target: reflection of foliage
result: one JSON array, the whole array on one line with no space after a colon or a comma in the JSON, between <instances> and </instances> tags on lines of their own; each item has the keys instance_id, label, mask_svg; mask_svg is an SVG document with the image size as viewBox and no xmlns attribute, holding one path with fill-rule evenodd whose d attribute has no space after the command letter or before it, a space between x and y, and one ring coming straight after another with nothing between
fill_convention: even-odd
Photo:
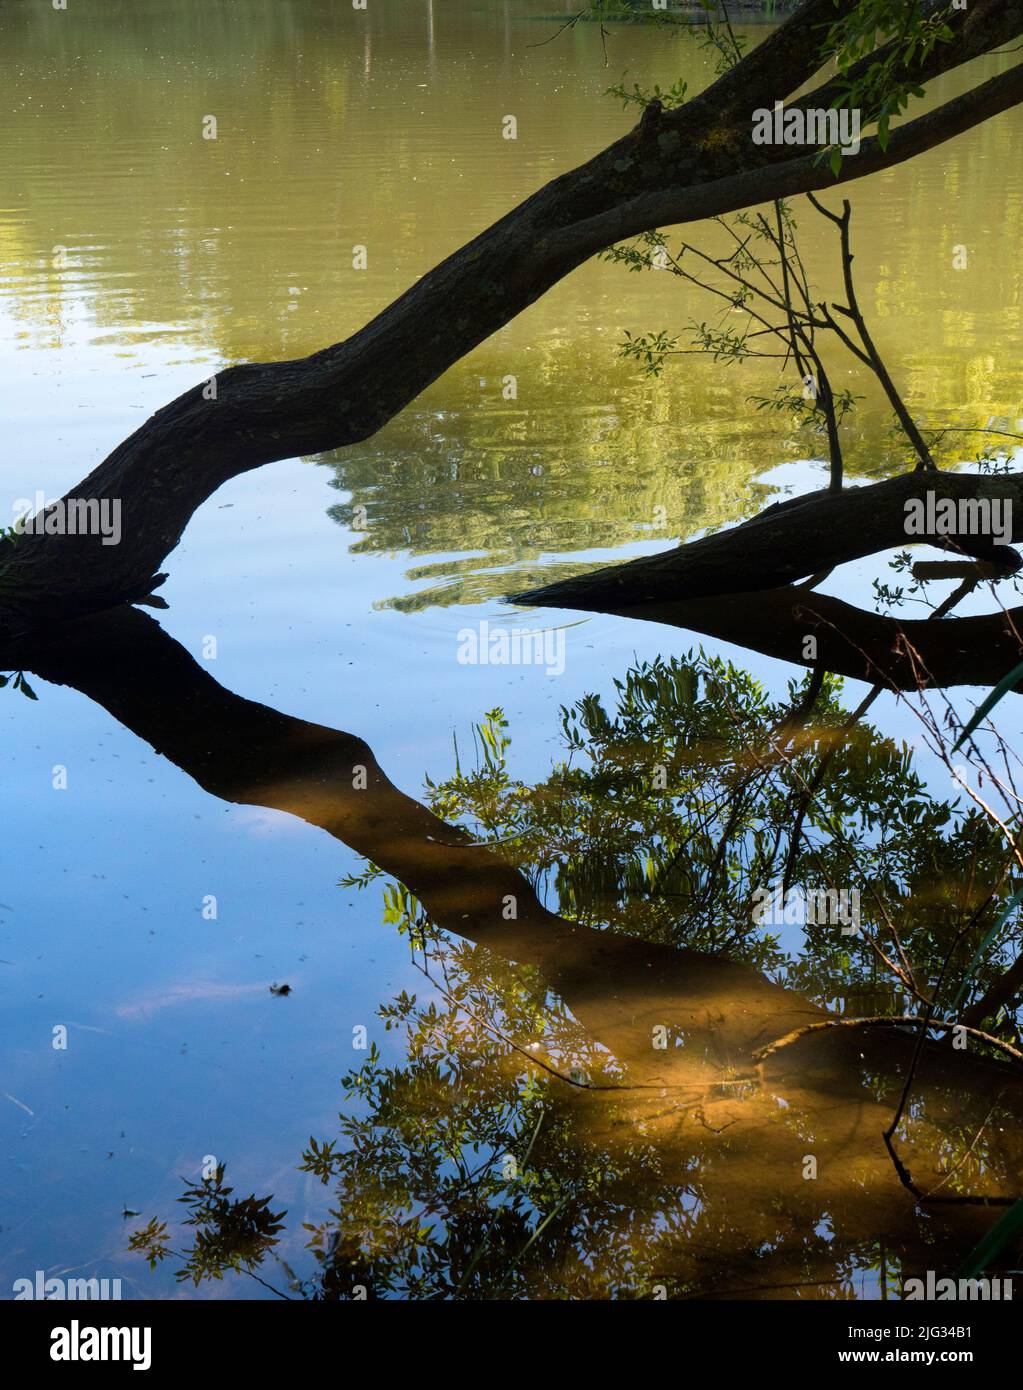
<instances>
[{"instance_id":1,"label":"reflection of foliage","mask_svg":"<svg viewBox=\"0 0 1023 1390\"><path fill-rule=\"evenodd\" d=\"M277 1243L278 1232L283 1229L283 1212L273 1213L269 1208L272 1196L257 1199L254 1195L231 1201L232 1187L224 1185L224 1165L219 1165L214 1174L198 1183L186 1182L185 1193L177 1199L191 1210L184 1225L199 1228L191 1247L185 1256L186 1264L176 1273L180 1281L190 1279L196 1286L204 1279L222 1279L226 1270L253 1272ZM167 1226L153 1219L140 1231L133 1233L128 1249L145 1254L152 1268L173 1252L167 1242Z\"/></svg>"},{"instance_id":2,"label":"reflection of foliage","mask_svg":"<svg viewBox=\"0 0 1023 1390\"><path fill-rule=\"evenodd\" d=\"M628 1091L595 1093L595 1088L621 1081L613 1059L586 1037L534 971L510 965L484 949L434 938L425 954L426 998L404 993L378 1011L386 1026L403 1034L405 1057L398 1065L385 1066L376 1050L342 1080L348 1099L336 1138L310 1139L299 1166L332 1190L324 1219L305 1224L312 1270L290 1279L289 1292L312 1300L377 1299L652 1298L680 1298L776 1283L824 1298L849 1298L866 1284L897 1279L901 1260L897 1240L855 1230L838 1241L825 1196L817 1199L814 1184L782 1185L771 1200L733 1186L749 1154L718 1142L719 1126L704 1115L699 1101L655 1091L649 1100ZM952 1119L939 1144L949 1170L958 1164L949 1193L985 1179L985 1151L968 1122ZM812 1118L774 1108L775 1144L799 1154L822 1139ZM772 1161L768 1131L759 1127L753 1140L764 1165ZM891 1079L878 1076L871 1084L881 1099L892 1097ZM808 1204L801 1221L792 1221L788 1200Z\"/></svg>"},{"instance_id":3,"label":"reflection of foliage","mask_svg":"<svg viewBox=\"0 0 1023 1390\"><path fill-rule=\"evenodd\" d=\"M310 1247L320 1267L320 1296L339 1296L361 1282L374 1297L497 1296L527 1289L552 1251L551 1240L565 1232L551 1226L578 1193L578 1173L564 1161L572 1145L567 1120L546 1104L548 1084L511 1045L495 1038L498 1027L522 1037L544 1036L546 1056L562 1049L575 1030L528 971L519 976L496 961L478 959L463 945L429 957L444 970L444 1008L405 995L380 1011L388 1028L404 1028L409 1064L388 1069L372 1051L363 1066L344 1078L342 1084L366 1115L340 1119L345 1146L339 1151L310 1143L302 1167L336 1186L336 1203L327 1221L311 1229ZM489 1029L466 1027L466 1013L490 1020ZM601 1061L590 1045L591 1065L595 1073ZM500 981L498 1011L493 1000L495 979Z\"/></svg>"},{"instance_id":4,"label":"reflection of foliage","mask_svg":"<svg viewBox=\"0 0 1023 1390\"><path fill-rule=\"evenodd\" d=\"M310 1272L289 1275L291 1292L309 1298L544 1298L685 1296L769 1285L811 1288L815 1297L849 1297L859 1280L890 1282L903 1260L897 1236L878 1243L875 1205L844 1212L841 1242L827 1189L798 1180L765 1203L743 1175L752 1163L788 1172L845 1126L840 1096L829 1092L829 1117L778 1106L742 1074L724 1083L746 1108L747 1127L704 1087L631 1085L632 1057L613 1055L577 1021L540 970L446 937L407 886L385 882L385 918L407 935L424 989L401 992L377 1011L387 1030L403 1038L404 1058L387 1063L376 1046L341 1081L347 1097L336 1136L310 1138L299 1167L332 1189L327 1213L305 1224ZM835 1001L852 1013L905 1012L905 990L879 963L869 941L896 942L919 980L933 981L959 935L946 987L988 988L1018 927L1009 925L973 975L966 970L971 954L1004 911L1004 847L983 816L928 796L906 749L845 714L832 679L791 688L786 701L773 700L747 671L701 655L637 665L614 683L613 704L589 694L561 714L567 757L534 787L513 777L506 718L492 709L477 727L472 765L457 752L452 776L426 784L431 806L520 867L563 915L621 938L742 957L817 1000ZM200 1231L180 1276L200 1280L255 1266L275 1245L279 1219L263 1202L229 1203L220 1171L212 1184L189 1185L184 1198ZM991 1187L992 1153L959 1095L932 1090L915 1096L896 1137L903 1145L924 1130L948 1196ZM847 938L827 927L796 927L788 940L752 921L753 892L785 873L792 884L838 883L861 889L863 932ZM867 1064L847 1117L854 1128L866 1099L893 1108L903 1081ZM167 1228L153 1221L131 1244L155 1261L168 1252ZM1006 1132L998 1106L980 1099L991 1136ZM383 875L372 865L346 882L365 887ZM616 989L596 968L591 997ZM804 793L828 755L815 795Z\"/></svg>"},{"instance_id":5,"label":"reflection of foliage","mask_svg":"<svg viewBox=\"0 0 1023 1390\"><path fill-rule=\"evenodd\" d=\"M578 380L608 375L611 352L601 343L601 351L575 344L572 369L558 368L558 356L543 343L532 352L530 403L452 413L439 424L431 415L410 411L387 426L386 438L323 457L336 471L336 487L352 496L329 510L333 520L351 529L352 550L359 555L402 553L425 558L407 572L414 590L385 602L402 611L417 611L430 605L475 602L594 567L602 561L579 553L644 542L665 544L700 530L743 518L775 494L772 486L752 481L778 438L758 420L737 420L718 398L683 403L679 393L651 390L637 401L633 384L623 377L610 380L606 407L589 409L579 398ZM706 422L699 436L687 437L681 427L684 406Z\"/></svg>"},{"instance_id":6,"label":"reflection of foliage","mask_svg":"<svg viewBox=\"0 0 1023 1390\"><path fill-rule=\"evenodd\" d=\"M787 701L772 700L748 672L704 654L638 665L614 683L616 703L610 714L595 694L562 711L563 737L570 756L534 787L513 778L509 763L510 739L502 710L491 710L474 730L475 766L464 767L456 746L456 771L444 781L426 781L427 799L439 817L464 823L474 836L517 865L563 916L657 944L739 954L757 969L781 973L787 982L825 1005L837 1004L852 1012L905 1011L911 1002L901 981L885 970L872 942L881 941L892 958L906 954L919 980L938 978L946 954L956 943L944 984L949 998L962 986L979 999L1016 953L1020 924L1008 921L967 978L963 975L975 951L1011 904L1011 887L1003 881L1009 850L981 810L932 797L914 769L910 749L849 718L838 701L842 682L827 676L809 712L802 709L814 678L790 687ZM757 892L780 885L796 891L854 889L861 895L861 933L850 936L820 924L782 934L753 921ZM385 885L385 921L412 935L422 926L421 907L403 884ZM383 872L372 865L343 884L363 888ZM807 794L822 766L820 785Z\"/></svg>"},{"instance_id":7,"label":"reflection of foliage","mask_svg":"<svg viewBox=\"0 0 1023 1390\"><path fill-rule=\"evenodd\" d=\"M142 1230L132 1233L128 1247L130 1251L145 1254L151 1270L172 1252L167 1242L168 1230L165 1223L152 1218Z\"/></svg>"},{"instance_id":8,"label":"reflection of foliage","mask_svg":"<svg viewBox=\"0 0 1023 1390\"><path fill-rule=\"evenodd\" d=\"M585 1108L593 1089L620 1081L613 1058L587 1038L535 974L463 944L435 941L427 954L430 1000L404 994L379 1011L388 1028L403 1030L407 1060L395 1067L384 1066L375 1050L343 1080L351 1113L341 1115L339 1140L310 1140L300 1167L333 1187L331 1208L323 1222L306 1224L315 1271L290 1287L310 1299L381 1298L649 1297L662 1272L685 1254L700 1212L693 1181L700 1164L690 1152L666 1156L649 1144L631 1096L603 1098L598 1124L590 1126ZM217 1277L211 1262L205 1277Z\"/></svg>"},{"instance_id":9,"label":"reflection of foliage","mask_svg":"<svg viewBox=\"0 0 1023 1390\"><path fill-rule=\"evenodd\" d=\"M790 718L808 687L790 689L790 702L773 701L750 675L726 662L701 656L640 665L615 683L616 704L610 713L594 695L563 711L563 733L572 757L533 788L510 775L503 718L495 710L477 730L485 753L474 772L462 771L429 790L433 808L444 818L461 820L515 861L568 917L658 943L740 953L759 969L786 970L790 982L824 1000L878 987L877 964L868 937L885 935L891 918L911 960L917 952L921 977L932 976L956 930L975 916L956 957L961 966L994 918L999 899L983 905L1004 864L1000 840L981 815L929 796L905 748L861 723L850 728L838 700L840 685L828 678L807 721ZM782 879L792 886L857 889L861 893L863 934L851 938L825 927L809 928L801 949L753 923L754 894ZM807 800L806 791L823 754L831 758L818 793ZM795 813L807 801L801 824Z\"/></svg>"}]
</instances>

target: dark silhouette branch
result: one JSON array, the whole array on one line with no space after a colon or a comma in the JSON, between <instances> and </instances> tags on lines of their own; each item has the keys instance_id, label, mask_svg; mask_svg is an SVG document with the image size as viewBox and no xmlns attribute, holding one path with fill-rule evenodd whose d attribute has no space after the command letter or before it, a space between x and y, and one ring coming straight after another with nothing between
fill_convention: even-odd
<instances>
[{"instance_id":1,"label":"dark silhouette branch","mask_svg":"<svg viewBox=\"0 0 1023 1390\"><path fill-rule=\"evenodd\" d=\"M784 25L699 96L675 111L657 113L580 167L560 176L440 264L352 337L301 360L229 367L216 375L216 399L203 382L156 413L68 495L75 498L120 500L124 535L118 547L104 547L98 536L28 535L14 548L0 542L0 629L11 633L147 595L161 582L159 567L178 542L193 512L228 479L269 462L358 443L374 433L455 362L522 311L592 254L625 237L675 222L687 222L859 178L909 159L1023 100L1023 66L996 77L895 131L886 150L869 138L856 156L845 158L837 181L817 151L792 161L787 148L752 144L751 108L800 88L821 66L821 25L845 12L851 0L808 0ZM987 6L961 53L967 57L1006 40L1020 16L1013 0L1010 24ZM937 61L950 67L962 60L947 52Z\"/></svg>"},{"instance_id":2,"label":"dark silhouette branch","mask_svg":"<svg viewBox=\"0 0 1023 1390\"><path fill-rule=\"evenodd\" d=\"M986 499L1012 502L1012 540L1023 540L1023 474L985 475L939 472L906 474L867 487L815 492L772 505L742 525L664 552L559 581L512 596L512 602L597 611L616 611L626 605L647 605L776 587L846 562L910 543L925 542L995 564L1004 574L1019 568L1020 558L1010 546L999 546L983 535L953 537L935 532L907 534L906 503L912 500L926 501L927 492L956 502Z\"/></svg>"},{"instance_id":3,"label":"dark silhouette branch","mask_svg":"<svg viewBox=\"0 0 1023 1390\"><path fill-rule=\"evenodd\" d=\"M963 1012L963 1021L972 1025L978 1025L986 1019L998 1013L1000 1009L1008 1006L1023 990L1023 954L1021 954L978 1000Z\"/></svg>"},{"instance_id":4,"label":"dark silhouette branch","mask_svg":"<svg viewBox=\"0 0 1023 1390\"><path fill-rule=\"evenodd\" d=\"M840 235L843 277L848 302L847 306L833 305L834 310L849 318L855 326L863 347L864 355L881 385L904 432L916 451L920 469L933 472L937 470L929 448L896 387L873 340L859 305L852 270L854 257L850 245L850 225L852 210L849 200L843 200L843 211L840 216L833 213L809 193L809 200L819 212L838 227Z\"/></svg>"},{"instance_id":5,"label":"dark silhouette branch","mask_svg":"<svg viewBox=\"0 0 1023 1390\"><path fill-rule=\"evenodd\" d=\"M582 251L591 255L611 244L655 227L701 220L753 205L836 186L900 164L950 140L1023 101L1023 65L1019 65L897 129L884 149L876 136L862 141L859 153L844 160L838 175L833 175L818 151L795 159L784 160L787 146L761 146L758 150L768 152L752 167L694 186L639 195L636 199L543 238L538 248L543 265L558 264L561 259Z\"/></svg>"}]
</instances>

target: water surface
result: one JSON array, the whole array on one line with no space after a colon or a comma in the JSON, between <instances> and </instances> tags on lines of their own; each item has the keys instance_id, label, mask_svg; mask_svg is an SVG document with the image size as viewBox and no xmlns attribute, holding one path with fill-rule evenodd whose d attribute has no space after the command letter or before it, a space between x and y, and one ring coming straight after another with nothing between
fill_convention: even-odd
<instances>
[{"instance_id":1,"label":"water surface","mask_svg":"<svg viewBox=\"0 0 1023 1390\"><path fill-rule=\"evenodd\" d=\"M724 1061L689 1018L697 1062L647 1078L637 1037L662 1007L636 1003L636 977L653 967L666 1000L687 993L659 952L679 944L662 919L641 922L655 960L617 944L588 980L548 974L530 934L469 949L452 935L410 954L405 907L340 882L365 871L367 853L410 885L438 871L422 826L413 859L353 828L331 789L291 789L280 729L215 722L206 677L246 700L366 742L394 785L416 801L472 752L472 726L497 705L508 719L514 776L534 785L563 754L560 710L660 655L685 654L697 638L638 620L508 610L501 596L574 567L637 555L746 517L785 488L822 485L821 442L746 404L775 381L768 363L736 367L688 356L651 381L616 354L625 331L680 330L709 311L665 279L590 262L458 365L368 443L327 456L275 464L229 483L199 511L170 562L161 640L150 651L135 628L100 632L84 658L53 657L32 702L3 690L2 1016L0 1289L38 1269L119 1276L132 1297L175 1296L174 1259L151 1271L126 1241L149 1218L178 1222L175 1200L212 1157L239 1194L270 1195L286 1224L262 1272L281 1288L294 1270L303 1292L348 1297L357 1271L379 1293L474 1296L792 1291L808 1296L874 1296L922 1254L914 1220L880 1238L891 1178L850 1150L810 1203L790 1172L820 1128L820 1086L723 1110ZM630 25L612 30L606 63L596 27L581 24L551 43L553 4L375 0L366 14L322 3L101 3L60 12L13 2L0 18L0 351L3 369L2 505L70 488L159 405L227 363L300 356L351 334L430 267L540 185L622 134L631 119L604 90L617 79L706 84L711 62L695 42ZM1020 116L1013 112L906 166L853 187L860 298L913 411L928 423L1021 429ZM411 1169L427 1208L464 1165L490 1181L508 1147L533 1156L539 1185L510 1200L507 1187L446 1196L454 1242L410 1270L400 1197ZM459 665L458 631L481 622L566 628L566 670ZM853 422L846 468L855 481L905 465L880 401L868 392ZM589 885L550 874L538 885L545 909L627 931L592 861ZM479 1249L491 1210L522 1245L542 1213L562 1212L515 1270ZM318 1262L302 1223L336 1225L337 1188L367 1248ZM956 1153L956 1108L934 1076L923 1153ZM563 1073L652 1087L649 1098L574 1089L521 1056L531 1042ZM801 211L805 255L825 293L838 287L832 237ZM365 1064L361 1028L402 1100L392 1106L374 1074L362 1099L346 1099L340 1078ZM1015 1157L1008 1139L960 1173L1004 1191ZM918 724L886 696L871 713L880 735L921 743ZM792 668L704 640L750 669L780 701ZM185 710L223 757L217 768L169 741ZM358 1156L327 1175L299 1169L311 1135ZM222 1282L181 1285L189 1296L272 1297L251 1277L232 1273ZM842 994L823 956L795 982L815 1007ZM832 578L831 591L870 600L870 565ZM859 1076L841 1103L860 1107L865 1085L890 1109L892 1083ZM380 1016L404 992L439 1015ZM378 1115L376 1138L338 1132L344 1119ZM970 1243L976 1223L950 1218L949 1249ZM161 685L174 645L197 665ZM424 979L425 949L443 955L451 978ZM920 751L935 796L949 796L948 778ZM445 901L436 923L457 933L461 904ZM501 138L505 115L517 116L518 140Z\"/></svg>"}]
</instances>

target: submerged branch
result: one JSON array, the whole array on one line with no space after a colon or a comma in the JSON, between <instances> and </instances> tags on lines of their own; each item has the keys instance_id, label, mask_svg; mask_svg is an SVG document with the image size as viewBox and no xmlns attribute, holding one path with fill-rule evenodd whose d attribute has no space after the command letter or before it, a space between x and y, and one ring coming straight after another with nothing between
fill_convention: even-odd
<instances>
[{"instance_id":1,"label":"submerged branch","mask_svg":"<svg viewBox=\"0 0 1023 1390\"><path fill-rule=\"evenodd\" d=\"M812 493L772 505L747 522L668 551L591 572L511 596L512 603L600 611L619 611L624 605L637 606L777 588L836 565L910 543L926 543L993 563L1004 572L1014 572L1023 562L1012 548L995 544L985 536L953 536L931 531L907 533L907 503L926 503L928 494L955 502L1012 502L1012 540L1023 540L1023 474L982 475L941 472L934 475L908 474L865 487Z\"/></svg>"}]
</instances>

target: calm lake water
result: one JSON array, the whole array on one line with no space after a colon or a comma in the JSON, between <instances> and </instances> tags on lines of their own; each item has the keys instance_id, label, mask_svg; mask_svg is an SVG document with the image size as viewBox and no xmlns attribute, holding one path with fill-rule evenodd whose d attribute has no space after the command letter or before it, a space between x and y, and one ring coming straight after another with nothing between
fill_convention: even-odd
<instances>
[{"instance_id":1,"label":"calm lake water","mask_svg":"<svg viewBox=\"0 0 1023 1390\"><path fill-rule=\"evenodd\" d=\"M167 1222L179 1250L190 1238L180 1225L182 1182L226 1164L226 1181L242 1196L272 1194L280 1240L260 1274L278 1287L350 1296L344 1280L314 1285L318 1267L367 1269L365 1252L319 1262L303 1223L336 1227L337 1185L299 1167L311 1136L345 1150L362 1141L338 1128L377 1114L380 1151L341 1174L345 1211L374 1253L376 1293L639 1293L681 1279L687 1292L786 1286L804 1295L876 1297L889 1274L875 1214L860 1212L837 1180L803 1226L765 1217L783 1180L738 1143L719 1209L695 1176L687 1139L668 1166L656 1115L619 1122L586 1102L551 1101L536 1152L546 1164L519 1212L489 1191L417 1288L405 1255L419 1226L437 1232L445 1187L488 1161L498 1165L548 1074L522 1069L527 1037L543 1038L544 1056L592 1078L617 1075L613 1046L588 1028L569 981L559 995L526 950L436 946L452 975L425 978L387 879L352 887L366 866L308 784L299 798L282 790L288 762L247 761L241 712L210 728L205 759L238 737L233 790L264 787L265 799L219 796L163 730L192 708L171 679L145 671L158 713L117 716L73 685L33 679L38 702L0 691L3 775L0 891L0 1291L43 1269L50 1277L120 1277L126 1297L273 1297L250 1275L228 1272L223 1282L178 1283L174 1256L151 1268L127 1243L149 1218ZM554 38L557 0L374 0L365 14L338 3L101 2L58 11L14 0L0 14L0 525L14 521L16 498L59 497L162 403L231 362L298 357L348 336L450 252L557 173L573 167L628 128L633 116L605 92L624 79L668 86L681 74L695 91L712 77L712 60L692 37L582 23ZM394 785L420 801L473 753L473 726L499 705L511 738L508 769L528 786L564 755L561 710L630 670L702 645L752 671L770 699L799 671L757 655L647 622L517 609L501 597L569 570L652 552L827 480L819 440L746 399L776 380L774 366L688 357L648 379L616 351L626 332L681 331L712 313L674 281L592 261L464 360L365 445L274 465L235 479L195 515L169 565L159 625L229 692L366 742ZM909 165L852 186L853 238L863 308L914 413L927 424L1023 430L1023 116L1003 116ZM489 1213L560 1212L608 1170L605 1143L616 1123L633 1133L613 1190L562 1236L574 1273L535 1268L513 1287L476 1261ZM458 663L459 631L483 622L564 631L565 670ZM883 405L852 371L837 381L867 395L851 425L846 466L852 481L900 470L907 453L890 435ZM838 292L831 231L799 208L804 254L823 293ZM341 1078L367 1061L364 1040L393 1072L386 1094L349 1098ZM144 684L131 632L103 647L104 675ZM850 566L823 587L870 607L878 564ZM885 695L870 718L883 734L922 745L918 723ZM404 992L438 1013L407 1031L379 1010ZM701 1251L695 1267L664 1259L659 1241L687 1232ZM572 886L548 874L538 891L568 915ZM951 784L923 746L918 763L936 796ZM402 1192L430 1172L430 1189L403 1206ZM389 852L380 825L353 838ZM942 462L974 455L960 435ZM852 709L866 688L850 682L842 699ZM203 139L203 119L217 117L217 140ZM505 117L517 117L517 140L502 138Z\"/></svg>"}]
</instances>

